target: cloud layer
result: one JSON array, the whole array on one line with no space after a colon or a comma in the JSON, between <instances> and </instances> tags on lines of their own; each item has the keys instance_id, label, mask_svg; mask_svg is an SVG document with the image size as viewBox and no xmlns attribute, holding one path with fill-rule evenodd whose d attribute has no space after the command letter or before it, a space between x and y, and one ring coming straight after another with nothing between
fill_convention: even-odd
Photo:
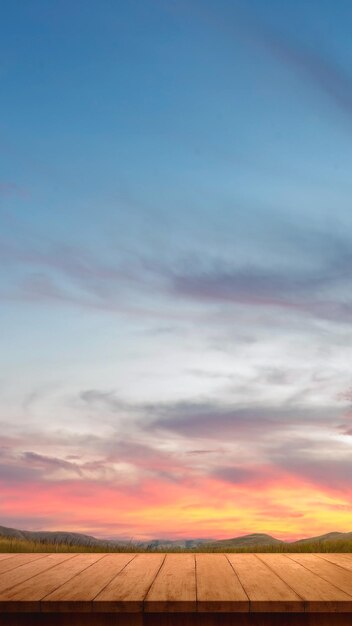
<instances>
[{"instance_id":1,"label":"cloud layer","mask_svg":"<svg viewBox=\"0 0 352 626\"><path fill-rule=\"evenodd\" d=\"M180 537L228 537L248 532L268 532L287 539L337 530L350 531L352 416L351 376L352 348L352 238L350 166L352 100L350 10L328 3L279 3L267 0L264 11L258 2L241 8L241 3L175 2L171 8L154 2L126 4L104 11L92 2L82 20L81 12L42 11L40 25L31 8L5 8L0 39L3 130L0 145L3 173L0 185L0 524L32 529L65 529L125 538Z\"/></svg>"}]
</instances>

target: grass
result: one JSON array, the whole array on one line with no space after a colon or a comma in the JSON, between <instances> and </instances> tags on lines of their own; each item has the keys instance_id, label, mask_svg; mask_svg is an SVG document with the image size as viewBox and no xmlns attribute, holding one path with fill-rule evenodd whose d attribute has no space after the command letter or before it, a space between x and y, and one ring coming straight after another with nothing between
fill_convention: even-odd
<instances>
[{"instance_id":1,"label":"grass","mask_svg":"<svg viewBox=\"0 0 352 626\"><path fill-rule=\"evenodd\" d=\"M0 553L37 552L60 553L64 552L81 553L91 553L152 552L189 552L198 552L209 553L223 552L246 553L260 552L263 553L281 553L300 552L304 553L319 552L336 552L340 553L345 552L352 553L352 540L348 541L341 540L335 541L309 542L302 544L282 544L266 546L255 545L243 548L234 548L230 546L223 545L219 546L210 545L202 545L198 548L170 548L166 549L158 548L150 548L142 547L137 544L130 544L112 547L103 547L60 544L46 542L22 540L3 537L0 537Z\"/></svg>"}]
</instances>

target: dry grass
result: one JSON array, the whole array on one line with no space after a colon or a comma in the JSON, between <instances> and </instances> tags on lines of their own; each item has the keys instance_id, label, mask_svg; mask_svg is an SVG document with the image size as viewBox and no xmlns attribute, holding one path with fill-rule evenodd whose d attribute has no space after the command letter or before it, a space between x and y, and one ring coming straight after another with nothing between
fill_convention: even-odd
<instances>
[{"instance_id":1,"label":"dry grass","mask_svg":"<svg viewBox=\"0 0 352 626\"><path fill-rule=\"evenodd\" d=\"M22 540L0 537L0 553L37 552L59 553L64 552L84 553L89 552L98 553L109 552L113 553L128 552L235 552L242 553L265 552L270 553L303 552L307 553L318 552L352 552L352 541L337 541L309 542L301 544L281 544L270 546L265 546L255 545L244 548L235 548L223 544L220 546L210 545L201 545L198 549L193 548L189 549L183 548L166 548L168 549L141 546L132 543L125 545L110 547L83 546L77 545L60 544L45 542Z\"/></svg>"}]
</instances>

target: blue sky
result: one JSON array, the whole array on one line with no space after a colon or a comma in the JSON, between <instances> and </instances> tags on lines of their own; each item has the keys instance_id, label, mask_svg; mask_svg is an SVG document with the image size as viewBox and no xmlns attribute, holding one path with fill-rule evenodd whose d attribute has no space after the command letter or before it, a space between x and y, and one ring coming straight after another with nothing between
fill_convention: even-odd
<instances>
[{"instance_id":1,"label":"blue sky","mask_svg":"<svg viewBox=\"0 0 352 626\"><path fill-rule=\"evenodd\" d=\"M224 536L260 529L290 537L328 530L347 530L352 491L348 476L351 469L351 251L352 237L351 186L352 87L352 8L349 2L315 1L190 2L157 0L48 2L3 2L0 32L0 320L1 324L0 419L2 428L0 475L5 495L0 503L1 523L26 528L69 528L104 535L145 536ZM28 479L38 502L15 505L28 491ZM62 498L71 501L73 513L56 516ZM101 493L101 516L94 511L93 500Z\"/></svg>"}]
</instances>

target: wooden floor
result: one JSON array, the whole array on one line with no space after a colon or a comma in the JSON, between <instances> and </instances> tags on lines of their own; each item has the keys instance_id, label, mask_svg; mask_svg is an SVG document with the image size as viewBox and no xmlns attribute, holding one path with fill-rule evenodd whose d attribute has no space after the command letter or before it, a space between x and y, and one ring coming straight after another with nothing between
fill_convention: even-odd
<instances>
[{"instance_id":1,"label":"wooden floor","mask_svg":"<svg viewBox=\"0 0 352 626\"><path fill-rule=\"evenodd\" d=\"M140 554L37 554L0 554L0 624L6 626L72 625L101 626L110 625L131 626L150 625L161 626L226 625L289 626L297 625L322 626L352 626L352 554L346 554Z\"/></svg>"}]
</instances>

